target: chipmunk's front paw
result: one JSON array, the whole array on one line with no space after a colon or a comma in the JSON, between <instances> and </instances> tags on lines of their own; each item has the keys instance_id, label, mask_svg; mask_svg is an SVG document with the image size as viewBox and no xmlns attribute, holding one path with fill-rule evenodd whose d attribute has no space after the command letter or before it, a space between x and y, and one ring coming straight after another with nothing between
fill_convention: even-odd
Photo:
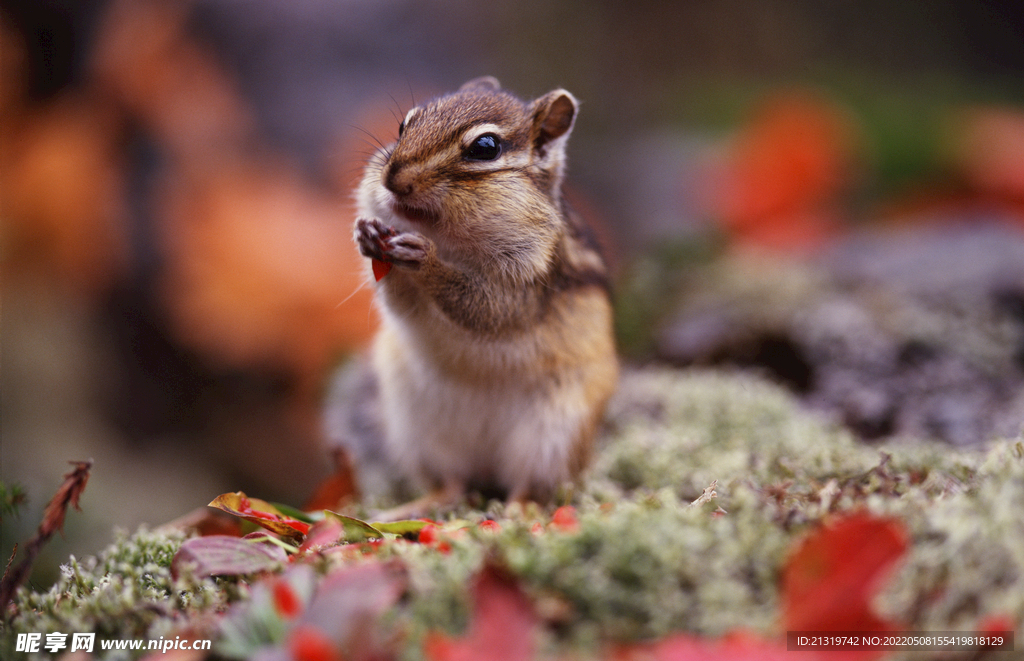
<instances>
[{"instance_id":1,"label":"chipmunk's front paw","mask_svg":"<svg viewBox=\"0 0 1024 661\"><path fill-rule=\"evenodd\" d=\"M393 227L386 225L377 219L357 219L354 236L360 251L366 257L401 266L416 268L427 258L431 245L430 240L417 233L399 232Z\"/></svg>"},{"instance_id":2,"label":"chipmunk's front paw","mask_svg":"<svg viewBox=\"0 0 1024 661\"><path fill-rule=\"evenodd\" d=\"M356 223L354 233L354 239L362 255L375 259L386 261L385 255L387 247L387 241L392 237L396 236L397 232L393 227L387 226L377 219L367 219L359 218Z\"/></svg>"}]
</instances>

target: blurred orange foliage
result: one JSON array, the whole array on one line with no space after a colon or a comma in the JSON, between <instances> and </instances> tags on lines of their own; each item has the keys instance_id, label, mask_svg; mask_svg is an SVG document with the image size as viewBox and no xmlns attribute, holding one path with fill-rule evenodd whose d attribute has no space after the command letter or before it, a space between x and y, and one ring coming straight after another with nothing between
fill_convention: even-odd
<instances>
[{"instance_id":1,"label":"blurred orange foliage","mask_svg":"<svg viewBox=\"0 0 1024 661\"><path fill-rule=\"evenodd\" d=\"M185 174L167 188L161 225L168 262L161 293L172 315L173 330L179 338L219 362L234 366L251 365L284 367L310 389L315 389L340 351L361 345L376 328L369 310L372 291L367 287L363 261L356 251L351 236L352 217L339 200L305 187L295 174L282 166L240 164L200 176Z\"/></svg>"},{"instance_id":2,"label":"blurred orange foliage","mask_svg":"<svg viewBox=\"0 0 1024 661\"><path fill-rule=\"evenodd\" d=\"M352 217L341 195L318 190L274 154L260 146L254 136L254 120L235 83L214 56L187 35L185 3L116 2L106 19L94 68L99 84L124 111L139 118L170 155L170 167L158 199L158 225L166 262L160 292L171 317L171 329L179 340L199 350L213 362L236 367L281 368L298 379L300 393L314 393L339 353L358 347L368 339L374 327L369 311L371 295L351 235Z\"/></svg>"},{"instance_id":3,"label":"blurred orange foliage","mask_svg":"<svg viewBox=\"0 0 1024 661\"><path fill-rule=\"evenodd\" d=\"M957 123L953 145L955 162L971 190L981 201L997 205L1012 213L1024 227L1024 112L1018 109L990 107L972 109L963 113Z\"/></svg>"},{"instance_id":4,"label":"blurred orange foliage","mask_svg":"<svg viewBox=\"0 0 1024 661\"><path fill-rule=\"evenodd\" d=\"M82 293L91 293L105 288L123 272L126 256L122 165L114 144L116 122L102 107L80 96L69 94L33 112L5 118L0 146L0 194L2 198L7 256L5 266L16 272L30 271L34 276L52 278Z\"/></svg>"},{"instance_id":5,"label":"blurred orange foliage","mask_svg":"<svg viewBox=\"0 0 1024 661\"><path fill-rule=\"evenodd\" d=\"M4 237L4 278L25 276L59 282L85 295L105 288L122 272L126 257L122 165L116 147L117 119L96 99L86 94L66 92L46 104L30 104L25 92L26 47L17 34L0 20L0 183L0 195Z\"/></svg>"},{"instance_id":6,"label":"blurred orange foliage","mask_svg":"<svg viewBox=\"0 0 1024 661\"><path fill-rule=\"evenodd\" d=\"M254 141L255 121L232 76L221 66L213 53L189 36L186 25L190 2L155 2L151 0L118 0L111 4L101 25L91 69L96 87L125 113L143 124L172 155L184 164L216 161Z\"/></svg>"},{"instance_id":7,"label":"blurred orange foliage","mask_svg":"<svg viewBox=\"0 0 1024 661\"><path fill-rule=\"evenodd\" d=\"M958 219L987 222L1010 222L1024 228L1024 111L1014 107L980 105L948 109L946 113L945 132L935 138L941 142L935 171L927 174L879 204L878 215L888 223L911 224Z\"/></svg>"},{"instance_id":8,"label":"blurred orange foliage","mask_svg":"<svg viewBox=\"0 0 1024 661\"><path fill-rule=\"evenodd\" d=\"M838 201L851 182L859 146L854 124L845 109L814 93L802 89L775 94L762 102L746 125L740 129L726 155L718 187L713 192L712 208L734 243L797 252L816 248L838 229Z\"/></svg>"},{"instance_id":9,"label":"blurred orange foliage","mask_svg":"<svg viewBox=\"0 0 1024 661\"><path fill-rule=\"evenodd\" d=\"M196 351L205 363L216 367L286 376L289 405L309 437L315 436L319 391L336 359L365 345L375 328L365 264L352 243L350 192L365 159L365 150L340 158L347 174L325 172L330 185L317 185L260 140L256 117L233 75L189 30L190 1L114 0L102 13L95 32L95 44L80 81L56 98L30 105L25 97L27 57L17 34L4 30L0 103L0 194L3 200L5 271L26 276L25 281L45 275L51 285L82 295L86 306L102 306L105 295L138 274L155 271L141 260L156 259L156 304L153 323L164 324L177 343ZM144 173L146 185L129 193L125 182L135 164L127 148L140 133L157 154L156 166ZM157 239L153 251L130 249L133 232ZM129 215L129 194L148 196L131 205L152 211L152 217L138 218Z\"/></svg>"}]
</instances>

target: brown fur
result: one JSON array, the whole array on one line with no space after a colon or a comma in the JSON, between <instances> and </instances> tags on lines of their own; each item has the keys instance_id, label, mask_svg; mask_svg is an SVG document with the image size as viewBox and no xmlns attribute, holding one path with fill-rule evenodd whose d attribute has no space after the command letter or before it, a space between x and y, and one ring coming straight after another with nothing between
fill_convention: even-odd
<instances>
[{"instance_id":1,"label":"brown fur","mask_svg":"<svg viewBox=\"0 0 1024 661\"><path fill-rule=\"evenodd\" d=\"M377 287L384 323L374 349L373 362L380 388L385 447L402 472L450 495L470 485L491 484L514 498L548 498L560 484L576 478L586 465L603 410L618 378L605 263L589 234L561 198L566 143L578 107L571 94L559 89L529 103L499 89L494 79L481 79L408 113L396 144L372 158L359 191L360 215L354 235L363 255L395 265ZM483 133L496 136L502 152L495 159L472 159L470 147Z\"/></svg>"}]
</instances>

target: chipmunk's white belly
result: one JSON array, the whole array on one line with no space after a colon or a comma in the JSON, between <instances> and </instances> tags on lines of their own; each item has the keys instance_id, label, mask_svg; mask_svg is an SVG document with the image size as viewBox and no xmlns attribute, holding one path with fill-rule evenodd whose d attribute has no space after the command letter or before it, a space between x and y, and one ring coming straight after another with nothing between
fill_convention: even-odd
<instances>
[{"instance_id":1,"label":"chipmunk's white belly","mask_svg":"<svg viewBox=\"0 0 1024 661\"><path fill-rule=\"evenodd\" d=\"M570 460L583 421L581 413L587 411L582 390L565 383L545 383L543 378L525 378L507 361L492 361L499 349L489 345L485 351L491 359L492 378L487 378L487 365L470 378L447 370L430 354L390 328L379 335L374 360L380 379L384 435L389 454L407 476L438 483L493 484L507 490L552 489L572 477L569 472Z\"/></svg>"}]
</instances>

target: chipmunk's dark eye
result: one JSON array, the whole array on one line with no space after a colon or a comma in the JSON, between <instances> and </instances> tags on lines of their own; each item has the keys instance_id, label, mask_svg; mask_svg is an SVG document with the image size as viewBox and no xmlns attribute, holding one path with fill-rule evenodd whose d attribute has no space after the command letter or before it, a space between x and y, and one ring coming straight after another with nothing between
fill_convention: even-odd
<instances>
[{"instance_id":1,"label":"chipmunk's dark eye","mask_svg":"<svg viewBox=\"0 0 1024 661\"><path fill-rule=\"evenodd\" d=\"M501 153L501 143L496 135L488 133L480 136L467 148L465 154L467 158L474 160L480 160L487 161L496 159Z\"/></svg>"},{"instance_id":2,"label":"chipmunk's dark eye","mask_svg":"<svg viewBox=\"0 0 1024 661\"><path fill-rule=\"evenodd\" d=\"M403 134L405 129L406 123L403 119L398 128L398 135L400 138Z\"/></svg>"}]
</instances>

